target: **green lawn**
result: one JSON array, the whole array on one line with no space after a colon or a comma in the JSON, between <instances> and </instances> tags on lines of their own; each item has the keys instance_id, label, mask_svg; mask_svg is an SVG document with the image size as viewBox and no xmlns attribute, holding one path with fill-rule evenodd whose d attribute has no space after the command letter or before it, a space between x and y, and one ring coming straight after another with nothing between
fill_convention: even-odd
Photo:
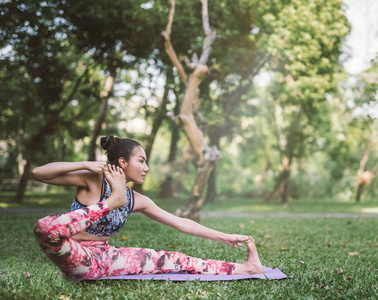
<instances>
[{"instance_id":1,"label":"green lawn","mask_svg":"<svg viewBox=\"0 0 378 300\"><path fill-rule=\"evenodd\" d=\"M356 203L348 198L343 201L338 201L331 199L306 199L290 200L288 204L283 205L277 200L273 201L269 204L265 203L263 199L242 197L237 195L231 196L220 195L215 198L214 203L203 205L203 211L221 211L244 212L288 212L303 213L307 212L330 213L378 213L378 201L365 200L360 203ZM75 189L68 191L62 189L58 189L53 192L27 192L22 204L13 203L14 193L8 192L0 192L0 210L3 208L40 208L69 209L75 194ZM151 192L146 194L157 203L161 207L172 212L186 203L188 196L183 195L177 196L171 199L164 199L158 198Z\"/></svg>"},{"instance_id":2,"label":"green lawn","mask_svg":"<svg viewBox=\"0 0 378 300\"><path fill-rule=\"evenodd\" d=\"M0 230L0 266L1 270L0 291L0 299L59 299L62 295L70 299L173 299L177 298L198 299L377 299L377 238L378 218L274 218L268 217L246 218L228 218L206 217L202 224L222 231L246 234L252 234L256 241L261 260L265 266L277 267L293 278L280 281L250 280L227 282L185 282L179 283L154 281L122 281L72 282L61 276L58 269L46 258L35 241L33 234L34 223L44 215L0 215ZM246 249L235 249L217 242L185 235L165 226L156 223L141 215L131 215L125 228L115 237L111 238L112 245L131 247L143 247L184 252L190 255L239 262L245 261ZM116 239L127 235L128 241L116 241Z\"/></svg>"}]
</instances>

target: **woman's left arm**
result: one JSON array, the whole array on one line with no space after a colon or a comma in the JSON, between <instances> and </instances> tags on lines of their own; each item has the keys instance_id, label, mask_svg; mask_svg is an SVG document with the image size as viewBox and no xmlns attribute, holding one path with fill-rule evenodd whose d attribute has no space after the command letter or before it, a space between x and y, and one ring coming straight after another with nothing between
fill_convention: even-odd
<instances>
[{"instance_id":1,"label":"woman's left arm","mask_svg":"<svg viewBox=\"0 0 378 300\"><path fill-rule=\"evenodd\" d=\"M201 225L194 221L189 219L179 217L172 214L164 210L159 207L150 199L142 195L138 194L136 198L136 202L133 212L140 212L152 219L166 225L176 229L181 232L195 236L214 240L223 242L228 245L232 246L236 248L242 246L244 241L248 241L249 237L245 235L232 234L228 234L211 229Z\"/></svg>"}]
</instances>

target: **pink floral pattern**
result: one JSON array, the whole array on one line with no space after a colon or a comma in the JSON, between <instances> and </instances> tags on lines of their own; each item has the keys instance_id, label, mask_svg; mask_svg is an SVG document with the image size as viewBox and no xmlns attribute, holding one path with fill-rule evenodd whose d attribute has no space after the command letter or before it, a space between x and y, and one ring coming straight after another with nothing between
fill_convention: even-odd
<instances>
[{"instance_id":1,"label":"pink floral pattern","mask_svg":"<svg viewBox=\"0 0 378 300\"><path fill-rule=\"evenodd\" d=\"M56 216L49 216L39 220L36 224L34 230L36 238L45 254L61 269L66 276L74 280L93 279L99 278L104 276L108 277L120 275L141 274L153 274L177 272L184 273L213 275L228 274L233 274L236 265L228 262L191 257L179 252L158 251L150 249L114 247L103 241L76 241L70 237L84 230L89 226L106 215L110 211L105 203L97 203L97 204Z\"/></svg>"}]
</instances>

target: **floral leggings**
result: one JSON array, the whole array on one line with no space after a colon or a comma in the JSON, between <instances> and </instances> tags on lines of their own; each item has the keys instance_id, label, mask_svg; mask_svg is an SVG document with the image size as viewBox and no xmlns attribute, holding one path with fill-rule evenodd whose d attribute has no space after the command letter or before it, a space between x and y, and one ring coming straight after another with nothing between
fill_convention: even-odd
<instances>
[{"instance_id":1,"label":"floral leggings","mask_svg":"<svg viewBox=\"0 0 378 300\"><path fill-rule=\"evenodd\" d=\"M39 220L36 224L34 230L36 238L45 254L61 269L66 276L74 280L94 279L102 277L108 277L120 275L141 274L154 274L176 272L184 273L213 275L220 274L233 274L236 264L220 261L196 258L177 252L160 251L141 248L126 248L110 246L107 241L77 241L70 237L84 230L93 223L105 216L109 210L106 204L102 203L97 204L56 216L49 216Z\"/></svg>"}]
</instances>

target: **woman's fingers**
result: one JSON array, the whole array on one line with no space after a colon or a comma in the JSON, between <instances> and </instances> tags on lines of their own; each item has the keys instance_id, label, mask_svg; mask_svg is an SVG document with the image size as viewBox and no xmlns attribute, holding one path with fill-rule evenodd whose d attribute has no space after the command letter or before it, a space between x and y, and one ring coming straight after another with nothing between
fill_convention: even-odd
<instances>
[{"instance_id":1,"label":"woman's fingers","mask_svg":"<svg viewBox=\"0 0 378 300\"><path fill-rule=\"evenodd\" d=\"M244 245L244 243L255 242L252 236L236 235L232 235L230 236L229 245L236 248L241 247L245 246Z\"/></svg>"}]
</instances>

